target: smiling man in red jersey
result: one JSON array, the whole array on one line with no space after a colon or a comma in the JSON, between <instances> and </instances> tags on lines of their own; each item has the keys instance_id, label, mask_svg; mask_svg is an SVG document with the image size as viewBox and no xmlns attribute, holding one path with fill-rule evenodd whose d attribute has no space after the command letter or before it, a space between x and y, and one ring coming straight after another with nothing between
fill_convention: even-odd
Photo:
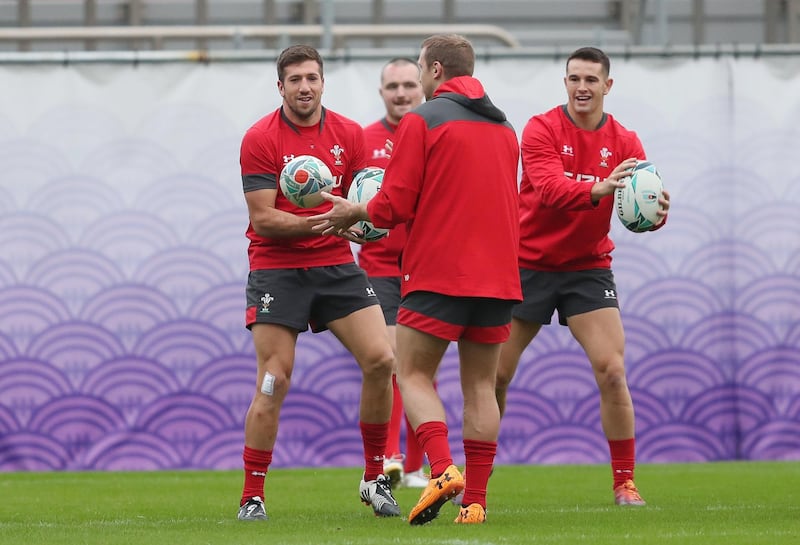
<instances>
[{"instance_id":1,"label":"smiling man in red jersey","mask_svg":"<svg viewBox=\"0 0 800 545\"><path fill-rule=\"evenodd\" d=\"M404 116L398 128L394 151L385 173L382 190L364 206L332 196L326 198L335 202L332 211L310 218L322 233L343 233L357 220L366 219L383 228L408 222L408 237L401 264L402 296L397 321L397 375L405 409L429 461L432 475L416 506L408 513L410 525L424 524L434 519L443 505L464 490L462 504L455 522L461 524L484 523L486 516L486 489L496 452L500 417L494 390L495 374L501 345L508 337L512 306L521 299L518 268L519 232L517 177L519 154L518 138L504 113L491 103L480 81L472 77L476 55L469 41L458 35L436 35L424 40L419 58L422 85L427 102ZM451 458L444 406L434 386L435 374L451 341L458 343L461 384L464 401L463 442L466 461L466 481Z\"/></svg>"},{"instance_id":2,"label":"smiling man in red jersey","mask_svg":"<svg viewBox=\"0 0 800 545\"><path fill-rule=\"evenodd\" d=\"M424 98L418 65L415 60L404 58L394 58L387 62L381 70L381 84L379 90L385 109L385 117L364 128L368 165L386 169L390 158L397 126L404 115L421 104ZM406 239L406 224L400 224L391 229L387 236L379 240L361 245L358 255L358 263L365 270L381 304L393 349L396 349L396 321L400 298L400 276L399 261ZM393 378L393 404L383 473L388 476L393 486L426 487L428 480L423 474L424 453L417 441L411 426L407 425L405 455L400 449L400 434L403 417L403 405L395 375Z\"/></svg>"},{"instance_id":3,"label":"smiling man in red jersey","mask_svg":"<svg viewBox=\"0 0 800 545\"><path fill-rule=\"evenodd\" d=\"M313 155L327 165L335 179L333 194L345 195L354 173L366 167L363 131L359 124L321 106L324 87L323 62L318 52L310 46L299 45L286 48L277 59L278 89L283 99L281 107L256 122L244 135L240 153L241 173L250 222L248 227L250 271L246 293L246 326L251 330L257 358L256 388L245 421L245 443L243 455L245 477L238 519L248 521L268 520L263 500L264 486L278 432L279 414L290 384L298 334L310 326L313 332L329 329L353 355L363 372L359 415L365 466L359 489L361 501L371 506L376 516L400 516L387 478L382 474L391 406L391 379L394 357L378 301L365 273L355 263L348 239L340 237L325 237L313 232L306 218L330 208L327 203L308 209L296 207L281 192L277 182L284 165L299 155Z\"/></svg>"},{"instance_id":4,"label":"smiling man in red jersey","mask_svg":"<svg viewBox=\"0 0 800 545\"><path fill-rule=\"evenodd\" d=\"M555 311L584 350L591 364L599 390L602 427L609 443L615 501L618 505L645 505L633 481L635 460L634 411L624 368L624 335L613 274L610 268L613 245L609 235L614 189L623 186L627 171L646 156L639 138L604 111L604 99L614 83L609 76L610 62L606 54L597 48L587 47L576 50L567 60L565 82L568 102L530 119L523 132L521 146L523 171L520 189L520 269L524 301L514 309L510 338L503 346L497 376L497 398L501 413L505 411L507 389L514 375L522 353L544 324L549 324ZM665 191L660 203L661 228L669 207L669 195Z\"/></svg>"}]
</instances>

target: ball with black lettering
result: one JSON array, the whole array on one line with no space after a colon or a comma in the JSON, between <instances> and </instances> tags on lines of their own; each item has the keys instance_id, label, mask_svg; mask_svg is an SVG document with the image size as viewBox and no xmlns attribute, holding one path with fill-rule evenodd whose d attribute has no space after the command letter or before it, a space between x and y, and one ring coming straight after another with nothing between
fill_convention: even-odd
<instances>
[{"instance_id":1,"label":"ball with black lettering","mask_svg":"<svg viewBox=\"0 0 800 545\"><path fill-rule=\"evenodd\" d=\"M620 180L626 182L624 187L615 188L614 204L618 218L627 229L633 232L642 232L650 230L661 220L656 212L662 208L658 201L662 194L663 186L661 176L653 163L646 161L638 161L636 165L630 172L630 176Z\"/></svg>"},{"instance_id":2,"label":"ball with black lettering","mask_svg":"<svg viewBox=\"0 0 800 545\"><path fill-rule=\"evenodd\" d=\"M312 208L321 204L324 200L321 195L322 192L330 192L334 186L334 179L330 170L322 160L310 155L301 155L293 159L284 165L279 177L280 188L285 198L297 206L304 208Z\"/></svg>"}]
</instances>

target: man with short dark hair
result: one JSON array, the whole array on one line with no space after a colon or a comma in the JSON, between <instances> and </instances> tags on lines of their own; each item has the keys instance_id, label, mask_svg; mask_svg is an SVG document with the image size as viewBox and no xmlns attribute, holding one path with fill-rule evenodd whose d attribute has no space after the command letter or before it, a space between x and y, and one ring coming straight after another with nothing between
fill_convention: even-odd
<instances>
[{"instance_id":1,"label":"man with short dark hair","mask_svg":"<svg viewBox=\"0 0 800 545\"><path fill-rule=\"evenodd\" d=\"M290 384L298 334L310 325L313 333L328 329L350 350L361 369L363 378L360 402L360 426L364 449L365 468L359 489L361 501L371 506L376 516L399 516L400 512L382 468L391 406L391 379L394 357L378 301L364 272L355 264L349 241L341 237L322 237L313 231L306 217L323 212L330 206L325 202L314 208L298 208L279 191L278 178L285 164L300 155L313 155L326 164L334 177L333 194L345 195L354 173L366 167L363 132L359 124L321 106L324 87L323 62L318 52L310 46L298 45L285 49L277 59L278 78L277 87L283 99L281 107L258 121L245 133L240 151L241 173L250 222L248 227L250 271L247 288L246 326L251 330L257 357L256 389L245 420L245 443L243 455L245 477L238 520L267 520L264 502L264 481L271 462L278 429L280 411Z\"/></svg>"},{"instance_id":2,"label":"man with short dark hair","mask_svg":"<svg viewBox=\"0 0 800 545\"><path fill-rule=\"evenodd\" d=\"M602 425L610 450L615 502L620 505L645 505L634 483L635 448L634 441L634 410L624 368L624 334L611 264L611 253L614 247L609 235L614 189L623 186L636 161L646 159L640 139L604 111L604 97L611 89L614 80L609 76L610 62L604 51L586 46L573 52L567 60L564 81L568 102L530 119L521 137L522 175L520 190L520 249L519 264L524 301L514 308L510 337L503 345L497 375L497 398L501 413L505 411L506 394L523 352L544 324L549 324L554 311L558 311L559 323L567 326L589 358L600 393L600 410ZM662 220L655 228L662 227L669 205L669 194L665 192L659 200Z\"/></svg>"}]
</instances>

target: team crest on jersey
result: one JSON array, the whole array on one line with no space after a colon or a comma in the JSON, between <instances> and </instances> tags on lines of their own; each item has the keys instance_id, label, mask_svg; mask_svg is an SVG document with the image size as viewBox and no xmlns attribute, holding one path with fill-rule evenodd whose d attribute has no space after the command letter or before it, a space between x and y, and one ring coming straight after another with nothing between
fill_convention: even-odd
<instances>
[{"instance_id":1,"label":"team crest on jersey","mask_svg":"<svg viewBox=\"0 0 800 545\"><path fill-rule=\"evenodd\" d=\"M614 154L606 147L603 147L600 151L601 160L599 164L600 167L607 168L608 166L607 160Z\"/></svg>"},{"instance_id":2,"label":"team crest on jersey","mask_svg":"<svg viewBox=\"0 0 800 545\"><path fill-rule=\"evenodd\" d=\"M343 164L342 160L342 156L345 150L337 144L336 144L329 150L333 156L335 161L334 165L340 166Z\"/></svg>"}]
</instances>

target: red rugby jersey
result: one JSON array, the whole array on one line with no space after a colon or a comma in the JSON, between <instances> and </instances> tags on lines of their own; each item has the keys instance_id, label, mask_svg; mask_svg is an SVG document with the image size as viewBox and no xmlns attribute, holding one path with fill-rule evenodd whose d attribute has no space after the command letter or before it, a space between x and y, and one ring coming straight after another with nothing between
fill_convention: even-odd
<instances>
[{"instance_id":1,"label":"red rugby jersey","mask_svg":"<svg viewBox=\"0 0 800 545\"><path fill-rule=\"evenodd\" d=\"M521 140L522 174L520 189L520 267L533 270L554 271L568 271L610 267L614 245L609 236L611 214L613 210L613 195L602 198L596 206L592 203L590 193L593 183L604 180L618 164L630 157L645 159L645 153L637 135L620 124L609 114L605 114L600 126L594 130L579 129L568 116L566 106L562 105L531 118L524 129Z\"/></svg>"},{"instance_id":2,"label":"red rugby jersey","mask_svg":"<svg viewBox=\"0 0 800 545\"><path fill-rule=\"evenodd\" d=\"M358 257L359 265L372 277L400 277L399 259L407 238L406 228L405 224L400 224L395 227L383 238L373 242L368 242L360 246ZM389 162L389 158L385 146L387 138L394 142L396 126L390 123L384 118L368 126L364 130L366 155L368 165L385 169Z\"/></svg>"},{"instance_id":3,"label":"red rugby jersey","mask_svg":"<svg viewBox=\"0 0 800 545\"><path fill-rule=\"evenodd\" d=\"M346 196L354 172L366 167L363 132L360 124L323 107L321 122L313 127L299 127L290 122L280 108L256 122L244 135L240 152L241 175L245 192L263 189L278 189L275 204L275 208L300 216L311 216L328 210L331 205L326 201L317 207L308 209L297 207L284 197L277 181L283 166L295 157L301 155L312 155L325 162L338 183L331 194ZM307 237L269 238L258 235L249 223L246 234L250 242L248 251L251 270L338 265L354 261L349 241L339 237L314 235Z\"/></svg>"},{"instance_id":4,"label":"red rugby jersey","mask_svg":"<svg viewBox=\"0 0 800 545\"><path fill-rule=\"evenodd\" d=\"M431 99L403 117L397 131L393 154L385 173L382 190L369 202L367 209L376 227L391 227L407 221L408 235L401 266L401 287L403 295L416 291L428 291L453 296L488 297L520 301L521 293L518 267L519 229L517 179L519 148L516 134L503 113L490 102L478 80L471 77L456 77L442 84Z\"/></svg>"}]
</instances>

